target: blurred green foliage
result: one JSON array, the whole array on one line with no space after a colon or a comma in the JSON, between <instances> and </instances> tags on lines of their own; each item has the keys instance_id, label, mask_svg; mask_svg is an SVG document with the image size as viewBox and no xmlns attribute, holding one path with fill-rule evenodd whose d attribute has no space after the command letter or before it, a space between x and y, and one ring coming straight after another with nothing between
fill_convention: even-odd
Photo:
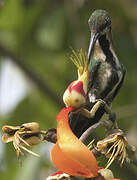
<instances>
[{"instance_id":1,"label":"blurred green foliage","mask_svg":"<svg viewBox=\"0 0 137 180\"><path fill-rule=\"evenodd\" d=\"M17 63L17 64L21 71L25 72L19 62L15 62L14 56L22 60L25 65L31 72L35 72L54 93L61 99L64 91L67 85L76 78L76 70L73 64L68 59L67 54L70 53L70 45L75 49L83 48L87 51L90 35L90 33L87 22L90 15L94 10L99 8L107 10L112 18L114 46L121 63L123 63L127 70L126 78L123 87L120 92L113 105L113 111L117 111L117 116L120 128L124 130L133 142L136 142L137 131L137 95L136 91L137 85L137 1L133 0L117 0L113 1L107 0L99 1L101 0L51 0L0 0L0 64L9 56L11 61ZM12 112L6 116L0 116L1 127L4 124L19 125L26 122L36 121L40 123L42 129L46 130L46 129L57 126L55 118L60 109L56 101L46 91L42 91L35 81L31 84L29 79L30 77L24 73L28 85L32 85L31 91L28 94L16 107ZM12 144L1 146L0 163L0 179L3 180L39 180L44 180L50 173L54 171L49 160L49 147L45 144L49 143L44 143L33 150L41 153L41 158L39 159L30 155L23 159L22 167L18 164ZM121 168L115 162L111 167L114 173L115 177L125 180L133 179L137 179L137 169L132 165L126 165ZM102 137L104 130L101 129L96 132L97 137ZM5 53L1 47L4 47L13 53L13 58L7 51Z\"/></svg>"}]
</instances>

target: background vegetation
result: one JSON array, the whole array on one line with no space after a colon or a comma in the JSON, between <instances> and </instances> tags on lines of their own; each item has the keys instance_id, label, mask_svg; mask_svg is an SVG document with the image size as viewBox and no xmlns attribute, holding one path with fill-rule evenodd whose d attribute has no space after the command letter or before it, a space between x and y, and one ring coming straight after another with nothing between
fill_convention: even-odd
<instances>
[{"instance_id":1,"label":"background vegetation","mask_svg":"<svg viewBox=\"0 0 137 180\"><path fill-rule=\"evenodd\" d=\"M130 142L137 146L136 136L137 137L137 70L137 0L117 0L113 1L109 0L47 0L0 0L0 88L0 106L1 110L0 119L0 126L6 124L15 125L19 125L26 122L36 121L40 123L41 129L46 129L57 126L55 118L62 105L62 95L67 85L76 78L76 70L74 66L68 59L67 54L70 53L70 45L75 49L83 48L87 51L90 35L87 21L90 15L94 10L99 8L107 10L112 18L113 26L113 36L115 49L120 60L125 66L127 70L126 78L122 89L113 104L113 111L116 111L119 125L127 134ZM43 180L55 170L49 159L50 143L43 143L33 149L41 155L41 159L28 155L23 160L21 167L17 161L15 151L12 144L5 145L0 141L0 180ZM116 162L111 166L116 178L120 177L124 180L137 179L137 169L132 165L126 164L121 169ZM25 85L25 93L8 112L3 110L2 99L8 105L12 102L11 93L16 98L18 89L22 78ZM10 65L13 69L11 74L6 71L9 79L6 86L3 76L7 76L3 72L5 67ZM12 86L15 80L11 75L15 73L15 77L20 79L13 88ZM102 137L102 129L96 132L97 137Z\"/></svg>"}]
</instances>

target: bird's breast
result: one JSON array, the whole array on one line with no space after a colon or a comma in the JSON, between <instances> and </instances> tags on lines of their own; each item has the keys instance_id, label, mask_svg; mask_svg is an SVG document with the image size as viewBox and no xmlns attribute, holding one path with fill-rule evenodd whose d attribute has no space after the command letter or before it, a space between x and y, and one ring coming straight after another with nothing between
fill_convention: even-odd
<instances>
[{"instance_id":1,"label":"bird's breast","mask_svg":"<svg viewBox=\"0 0 137 180\"><path fill-rule=\"evenodd\" d=\"M109 82L110 82L112 75L112 69L110 65L106 62L102 62L100 65L98 70L95 76L94 83L93 83L89 93L89 96L90 102L94 103L96 99L102 98L100 96L102 93L107 87Z\"/></svg>"},{"instance_id":2,"label":"bird's breast","mask_svg":"<svg viewBox=\"0 0 137 180\"><path fill-rule=\"evenodd\" d=\"M106 57L106 56L100 46L98 40L97 41L95 45L94 50L93 59L102 61L103 62L104 61L105 63Z\"/></svg>"}]
</instances>

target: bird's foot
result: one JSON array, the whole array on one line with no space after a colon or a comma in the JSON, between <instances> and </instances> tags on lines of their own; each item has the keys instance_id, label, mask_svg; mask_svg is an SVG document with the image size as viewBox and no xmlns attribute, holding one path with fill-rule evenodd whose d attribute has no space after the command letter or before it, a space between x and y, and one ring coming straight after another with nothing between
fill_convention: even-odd
<instances>
[{"instance_id":1,"label":"bird's foot","mask_svg":"<svg viewBox=\"0 0 137 180\"><path fill-rule=\"evenodd\" d=\"M100 102L101 107L102 106L105 106L106 104L106 102L104 100L100 99L96 99L95 102Z\"/></svg>"}]
</instances>

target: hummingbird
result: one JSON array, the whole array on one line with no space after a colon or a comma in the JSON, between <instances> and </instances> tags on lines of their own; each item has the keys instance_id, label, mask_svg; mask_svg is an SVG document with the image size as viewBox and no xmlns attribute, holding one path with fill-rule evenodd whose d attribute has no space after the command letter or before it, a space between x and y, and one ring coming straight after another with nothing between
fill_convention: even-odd
<instances>
[{"instance_id":1,"label":"hummingbird","mask_svg":"<svg viewBox=\"0 0 137 180\"><path fill-rule=\"evenodd\" d=\"M94 62L95 60L98 67L99 68L94 68L94 71L92 68L91 74L89 80L88 89L89 89L88 93L89 101L93 103L98 99L101 99L108 102L110 104L118 92L124 79L125 73L125 69L123 65L121 65L115 52L113 46L111 28L111 20L108 14L105 10L95 10L92 14L88 21L91 33L90 43L88 53L88 60Z\"/></svg>"},{"instance_id":2,"label":"hummingbird","mask_svg":"<svg viewBox=\"0 0 137 180\"><path fill-rule=\"evenodd\" d=\"M98 10L94 11L90 17L88 22L91 33L91 35L88 52L88 58L87 56L88 62L88 83L87 87L86 96L85 108L88 110L92 109L98 102L102 102L98 104L96 110L93 114L95 116L88 117L83 114L76 114L75 112L71 112L70 115L69 122L73 132L79 137L81 136L83 132L89 128L92 125L98 122L106 111L110 115L109 119L114 121L116 117L115 118L115 113L111 113L110 109L112 104L112 102L118 93L123 83L126 71L124 67L120 62L113 48L111 20L108 14L105 10ZM106 104L102 106L103 103Z\"/></svg>"},{"instance_id":3,"label":"hummingbird","mask_svg":"<svg viewBox=\"0 0 137 180\"><path fill-rule=\"evenodd\" d=\"M73 111L69 113L69 123L70 127L73 132L78 138L91 126L99 121L105 113L109 114L109 119L115 121L115 114L110 111L112 102L118 93L123 83L125 75L125 69L123 65L121 65L115 52L113 48L111 28L111 20L108 14L105 10L95 10L90 17L88 22L90 27L91 35L88 52L87 56L82 49L77 53L73 50L72 51L74 56L70 56L70 58L76 66L78 71L78 79L72 82L68 87L65 92L63 96L63 100L67 108L68 107L74 107Z\"/></svg>"}]
</instances>

